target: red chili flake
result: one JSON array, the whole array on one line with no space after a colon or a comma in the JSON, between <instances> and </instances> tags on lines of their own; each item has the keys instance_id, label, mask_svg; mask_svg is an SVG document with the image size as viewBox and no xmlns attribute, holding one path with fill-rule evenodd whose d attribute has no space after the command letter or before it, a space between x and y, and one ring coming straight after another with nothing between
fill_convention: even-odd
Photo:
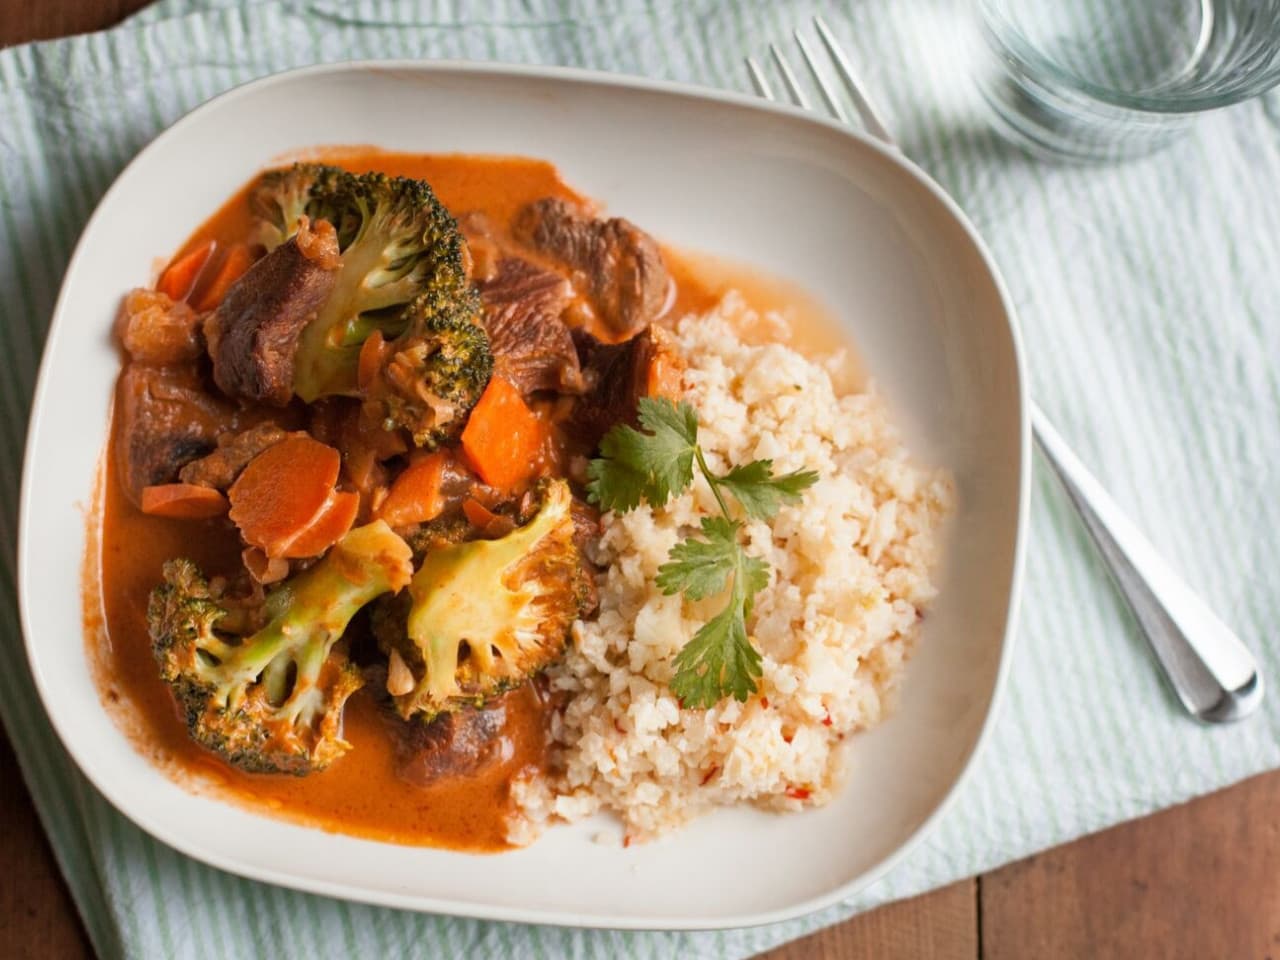
<instances>
[{"instance_id":1,"label":"red chili flake","mask_svg":"<svg viewBox=\"0 0 1280 960\"><path fill-rule=\"evenodd\" d=\"M823 717L822 724L828 727L832 726L833 722L831 716L828 714Z\"/></svg>"},{"instance_id":2,"label":"red chili flake","mask_svg":"<svg viewBox=\"0 0 1280 960\"><path fill-rule=\"evenodd\" d=\"M628 834L624 835L623 842L623 847L627 848L631 845L632 841L632 837Z\"/></svg>"},{"instance_id":3,"label":"red chili flake","mask_svg":"<svg viewBox=\"0 0 1280 960\"><path fill-rule=\"evenodd\" d=\"M791 744L794 738L794 733L785 733L781 736L786 744Z\"/></svg>"},{"instance_id":4,"label":"red chili flake","mask_svg":"<svg viewBox=\"0 0 1280 960\"><path fill-rule=\"evenodd\" d=\"M617 719L613 719L613 725L616 731L621 734L625 735L626 731L622 726Z\"/></svg>"},{"instance_id":5,"label":"red chili flake","mask_svg":"<svg viewBox=\"0 0 1280 960\"><path fill-rule=\"evenodd\" d=\"M720 768L718 765L712 765L705 774L701 780L701 785L705 785L719 772Z\"/></svg>"},{"instance_id":6,"label":"red chili flake","mask_svg":"<svg viewBox=\"0 0 1280 960\"><path fill-rule=\"evenodd\" d=\"M764 708L769 708L769 701L767 697L763 696L760 699L760 705Z\"/></svg>"},{"instance_id":7,"label":"red chili flake","mask_svg":"<svg viewBox=\"0 0 1280 960\"><path fill-rule=\"evenodd\" d=\"M786 796L790 798L796 799L801 801L806 800L811 796L811 789L788 786L785 791Z\"/></svg>"}]
</instances>

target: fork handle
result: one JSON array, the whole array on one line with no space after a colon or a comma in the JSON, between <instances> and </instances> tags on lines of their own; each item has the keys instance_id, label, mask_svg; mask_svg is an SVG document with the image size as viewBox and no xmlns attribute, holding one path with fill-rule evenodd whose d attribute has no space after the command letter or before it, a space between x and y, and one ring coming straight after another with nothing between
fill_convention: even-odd
<instances>
[{"instance_id":1,"label":"fork handle","mask_svg":"<svg viewBox=\"0 0 1280 960\"><path fill-rule=\"evenodd\" d=\"M1115 584L1129 606L1172 689L1189 712L1202 721L1218 723L1242 719L1261 703L1264 685L1254 657L1246 647L1173 570L1080 461L1038 408L1032 405L1032 431L1036 446L1078 511Z\"/></svg>"}]
</instances>

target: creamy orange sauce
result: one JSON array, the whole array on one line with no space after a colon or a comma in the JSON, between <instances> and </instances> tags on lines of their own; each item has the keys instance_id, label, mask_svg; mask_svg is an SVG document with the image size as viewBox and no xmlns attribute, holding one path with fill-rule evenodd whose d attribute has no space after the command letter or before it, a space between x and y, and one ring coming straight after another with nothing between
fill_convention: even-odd
<instances>
[{"instance_id":1,"label":"creamy orange sauce","mask_svg":"<svg viewBox=\"0 0 1280 960\"><path fill-rule=\"evenodd\" d=\"M181 521L143 515L125 496L111 456L106 456L95 508L102 527L89 539L84 600L86 634L104 702L143 751L177 779L258 810L329 830L399 843L491 852L505 848L504 827L511 778L525 767L546 768L543 708L528 685L509 703L507 733L513 748L475 777L454 779L423 788L397 777L394 741L386 725L390 722L367 689L352 697L345 712L344 735L353 748L323 772L304 777L246 774L228 766L193 743L152 658L145 617L148 595L160 579L163 561L178 556L188 556L209 573L234 569L241 545L227 520ZM531 159L450 155L419 156L344 148L312 152L307 156L359 171L372 169L429 180L442 202L458 215L479 209L501 230L522 205L549 195L586 201L561 180L552 164ZM667 320L712 307L728 289L736 289L759 311L777 310L791 327L788 341L810 355L848 347L824 308L791 284L761 277L760 271L665 248L664 256L676 282L676 296ZM247 187L230 200L191 237L179 255L211 239L224 243L240 242L248 232ZM776 340L779 332L766 323L759 330L742 331L749 339Z\"/></svg>"},{"instance_id":2,"label":"creamy orange sauce","mask_svg":"<svg viewBox=\"0 0 1280 960\"><path fill-rule=\"evenodd\" d=\"M750 326L737 325L737 334L749 343L757 345L782 342L811 360L823 361L837 355L841 358L835 369L837 393L845 393L858 389L864 378L862 366L845 333L828 307L801 286L784 278L770 275L757 267L700 253L663 246L664 260L676 281L678 296L668 319L674 322L691 312L702 312L715 306L727 293L736 292L757 313L757 322Z\"/></svg>"}]
</instances>

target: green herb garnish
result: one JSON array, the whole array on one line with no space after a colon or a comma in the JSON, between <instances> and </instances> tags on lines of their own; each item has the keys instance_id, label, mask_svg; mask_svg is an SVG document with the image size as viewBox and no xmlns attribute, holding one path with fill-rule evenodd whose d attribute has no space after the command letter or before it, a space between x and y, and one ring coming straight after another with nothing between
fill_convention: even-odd
<instances>
[{"instance_id":1,"label":"green herb garnish","mask_svg":"<svg viewBox=\"0 0 1280 960\"><path fill-rule=\"evenodd\" d=\"M768 584L768 563L747 553L738 540L744 523L731 515L725 493L733 497L748 517L764 521L773 517L784 503L795 502L819 477L814 471L801 471L773 476L771 460L759 460L735 467L720 476L710 470L697 440L697 413L688 402L646 397L638 405L639 430L623 424L613 427L600 444L600 457L591 461L588 471L590 499L605 509L626 513L644 501L657 509L685 491L693 481L695 464L714 494L722 515L702 518L700 535L691 536L673 546L655 581L665 595L680 593L692 601L729 591L726 607L703 625L677 656L671 688L684 707L708 708L730 694L742 702L755 692L763 658L748 639L746 625L755 595Z\"/></svg>"}]
</instances>

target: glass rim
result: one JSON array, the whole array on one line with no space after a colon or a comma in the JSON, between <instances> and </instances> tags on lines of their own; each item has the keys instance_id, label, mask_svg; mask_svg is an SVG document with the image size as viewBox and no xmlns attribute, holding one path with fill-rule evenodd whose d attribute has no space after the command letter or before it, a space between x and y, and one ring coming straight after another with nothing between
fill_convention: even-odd
<instances>
[{"instance_id":1,"label":"glass rim","mask_svg":"<svg viewBox=\"0 0 1280 960\"><path fill-rule=\"evenodd\" d=\"M1231 106L1268 92L1280 82L1280 60L1258 76L1263 78L1224 92L1172 95L1165 97L1125 93L1084 79L1062 68L1035 49L1016 27L983 4L981 14L987 42L997 48L994 52L1007 54L1020 66L1047 75L1052 79L1107 106L1133 112L1176 117ZM1003 31L993 26L993 20L998 20Z\"/></svg>"}]
</instances>

